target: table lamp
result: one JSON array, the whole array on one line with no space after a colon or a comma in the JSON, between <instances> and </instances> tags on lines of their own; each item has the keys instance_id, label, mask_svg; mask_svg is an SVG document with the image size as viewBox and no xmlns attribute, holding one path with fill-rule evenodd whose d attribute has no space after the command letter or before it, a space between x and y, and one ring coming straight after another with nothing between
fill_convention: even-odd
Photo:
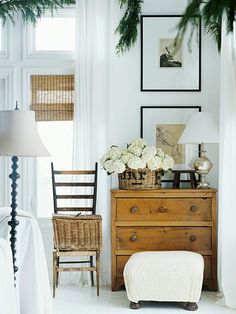
<instances>
[{"instance_id":1,"label":"table lamp","mask_svg":"<svg viewBox=\"0 0 236 314\"><path fill-rule=\"evenodd\" d=\"M34 157L51 156L44 146L39 136L35 119L35 113L32 111L20 111L16 106L16 109L11 111L0 111L0 156L11 156L12 164L12 173L8 176L12 180L11 189L12 187L11 196L11 218L8 223L11 228L10 233L10 240L13 259L13 265L14 273L16 273L18 269L16 265L16 240L17 242L16 233L17 235L16 227L19 223L16 218L17 212L17 179L21 178L17 172L18 164L17 166L18 157Z\"/></svg>"},{"instance_id":2,"label":"table lamp","mask_svg":"<svg viewBox=\"0 0 236 314\"><path fill-rule=\"evenodd\" d=\"M193 165L194 168L199 175L200 179L197 188L201 189L205 189L209 188L209 184L205 180L205 176L208 174L212 167L211 161L205 156L204 143L218 143L219 135L218 129L216 124L212 116L209 112L197 112L192 115L186 125L182 135L180 138L178 143L183 144L201 144L200 155L194 162Z\"/></svg>"}]
</instances>

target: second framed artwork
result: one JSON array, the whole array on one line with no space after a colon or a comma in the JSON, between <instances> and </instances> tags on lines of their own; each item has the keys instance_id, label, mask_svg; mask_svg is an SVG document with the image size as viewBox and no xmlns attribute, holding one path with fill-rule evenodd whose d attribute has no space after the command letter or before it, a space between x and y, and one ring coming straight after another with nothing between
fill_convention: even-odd
<instances>
[{"instance_id":1,"label":"second framed artwork","mask_svg":"<svg viewBox=\"0 0 236 314\"><path fill-rule=\"evenodd\" d=\"M177 30L177 26L182 16L180 15L143 15L141 18L141 91L189 91L189 92L201 90L201 22L200 17L196 19L199 26L197 31L191 33L191 28L187 29L186 33L183 38L176 39L178 31Z\"/></svg>"},{"instance_id":2,"label":"second framed artwork","mask_svg":"<svg viewBox=\"0 0 236 314\"><path fill-rule=\"evenodd\" d=\"M171 155L174 159L174 170L185 170L190 169L192 160L198 156L199 152L199 146L195 144L177 144L182 134L186 124L190 117L196 112L201 112L201 106L141 106L141 137L145 139L150 144L162 149L165 153Z\"/></svg>"}]
</instances>

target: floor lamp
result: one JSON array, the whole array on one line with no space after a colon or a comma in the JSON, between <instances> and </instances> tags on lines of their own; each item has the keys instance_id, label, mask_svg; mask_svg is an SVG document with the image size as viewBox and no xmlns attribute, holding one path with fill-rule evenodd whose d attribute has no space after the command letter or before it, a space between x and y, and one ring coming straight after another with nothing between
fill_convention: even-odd
<instances>
[{"instance_id":1,"label":"floor lamp","mask_svg":"<svg viewBox=\"0 0 236 314\"><path fill-rule=\"evenodd\" d=\"M10 239L13 261L14 274L19 269L16 265L16 243L17 239L16 234L17 234L16 227L19 223L16 218L17 214L17 180L21 177L17 172L18 164L17 166L18 157L42 157L51 156L43 144L38 133L35 118L35 113L32 111L21 111L17 109L10 111L0 111L0 156L10 156L12 161L12 171L9 177L12 181L11 188L12 188L11 195L11 218L8 223L10 227Z\"/></svg>"}]
</instances>

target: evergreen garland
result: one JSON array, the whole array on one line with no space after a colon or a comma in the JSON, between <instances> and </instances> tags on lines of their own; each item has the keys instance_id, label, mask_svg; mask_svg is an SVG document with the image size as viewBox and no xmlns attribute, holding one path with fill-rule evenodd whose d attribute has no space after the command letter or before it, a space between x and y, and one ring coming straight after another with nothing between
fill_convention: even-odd
<instances>
[{"instance_id":1,"label":"evergreen garland","mask_svg":"<svg viewBox=\"0 0 236 314\"><path fill-rule=\"evenodd\" d=\"M139 22L140 24L141 6L143 0L119 0L121 10L123 8L125 4L127 4L127 8L124 14L124 15L120 21L118 26L116 29L116 33L120 34L120 38L118 43L116 47L116 51L118 55L122 54L126 51L131 49L130 48L135 44L137 37L138 32L137 29Z\"/></svg>"},{"instance_id":2,"label":"evergreen garland","mask_svg":"<svg viewBox=\"0 0 236 314\"><path fill-rule=\"evenodd\" d=\"M221 38L222 20L225 13L226 18L227 28L228 33L233 31L233 24L235 20L236 8L236 0L203 0L205 1L197 0L191 0L188 5L180 22L178 26L178 36L183 36L185 33L188 25L191 25L193 30L197 25L197 21L195 16L199 14L202 18L204 28L206 32L212 35L217 45L219 52L221 47Z\"/></svg>"},{"instance_id":3,"label":"evergreen garland","mask_svg":"<svg viewBox=\"0 0 236 314\"><path fill-rule=\"evenodd\" d=\"M177 27L178 31L178 37L182 37L186 32L188 25L192 26L192 31L191 36L192 36L194 29L199 26L199 16L201 16L203 22L203 26L207 33L209 33L214 39L217 45L219 52L221 47L221 39L222 21L224 14L226 15L227 29L228 33L233 31L233 24L236 19L236 0L190 0L181 19ZM127 51L135 44L137 37L137 27L140 22L141 8L143 0L118 0L120 4L121 10L127 3L127 8L116 30L120 37L119 41L116 47L117 54L122 54Z\"/></svg>"},{"instance_id":4,"label":"evergreen garland","mask_svg":"<svg viewBox=\"0 0 236 314\"><path fill-rule=\"evenodd\" d=\"M52 13L57 9L66 6L70 5L75 3L75 0L0 0L0 18L3 20L4 24L8 18L14 23L15 18L17 13L21 13L24 20L29 21L35 24L38 18L40 18L48 9Z\"/></svg>"}]
</instances>

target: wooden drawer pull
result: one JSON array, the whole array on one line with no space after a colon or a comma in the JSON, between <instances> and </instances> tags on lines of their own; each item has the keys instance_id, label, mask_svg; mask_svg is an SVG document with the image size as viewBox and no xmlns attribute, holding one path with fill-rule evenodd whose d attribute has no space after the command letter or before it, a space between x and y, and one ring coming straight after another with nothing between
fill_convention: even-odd
<instances>
[{"instance_id":1,"label":"wooden drawer pull","mask_svg":"<svg viewBox=\"0 0 236 314\"><path fill-rule=\"evenodd\" d=\"M138 210L138 208L136 207L131 207L130 210L131 213L136 213Z\"/></svg>"},{"instance_id":2,"label":"wooden drawer pull","mask_svg":"<svg viewBox=\"0 0 236 314\"><path fill-rule=\"evenodd\" d=\"M130 238L130 241L134 242L137 241L137 236L136 235L132 235Z\"/></svg>"},{"instance_id":3,"label":"wooden drawer pull","mask_svg":"<svg viewBox=\"0 0 236 314\"><path fill-rule=\"evenodd\" d=\"M197 237L195 235L191 235L190 238L190 239L192 242L196 241Z\"/></svg>"},{"instance_id":4,"label":"wooden drawer pull","mask_svg":"<svg viewBox=\"0 0 236 314\"><path fill-rule=\"evenodd\" d=\"M164 213L168 212L168 208L166 208L162 206L161 205L158 209L158 212Z\"/></svg>"},{"instance_id":5,"label":"wooden drawer pull","mask_svg":"<svg viewBox=\"0 0 236 314\"><path fill-rule=\"evenodd\" d=\"M196 212L198 209L199 208L195 205L192 205L190 208L191 213L192 212Z\"/></svg>"}]
</instances>

